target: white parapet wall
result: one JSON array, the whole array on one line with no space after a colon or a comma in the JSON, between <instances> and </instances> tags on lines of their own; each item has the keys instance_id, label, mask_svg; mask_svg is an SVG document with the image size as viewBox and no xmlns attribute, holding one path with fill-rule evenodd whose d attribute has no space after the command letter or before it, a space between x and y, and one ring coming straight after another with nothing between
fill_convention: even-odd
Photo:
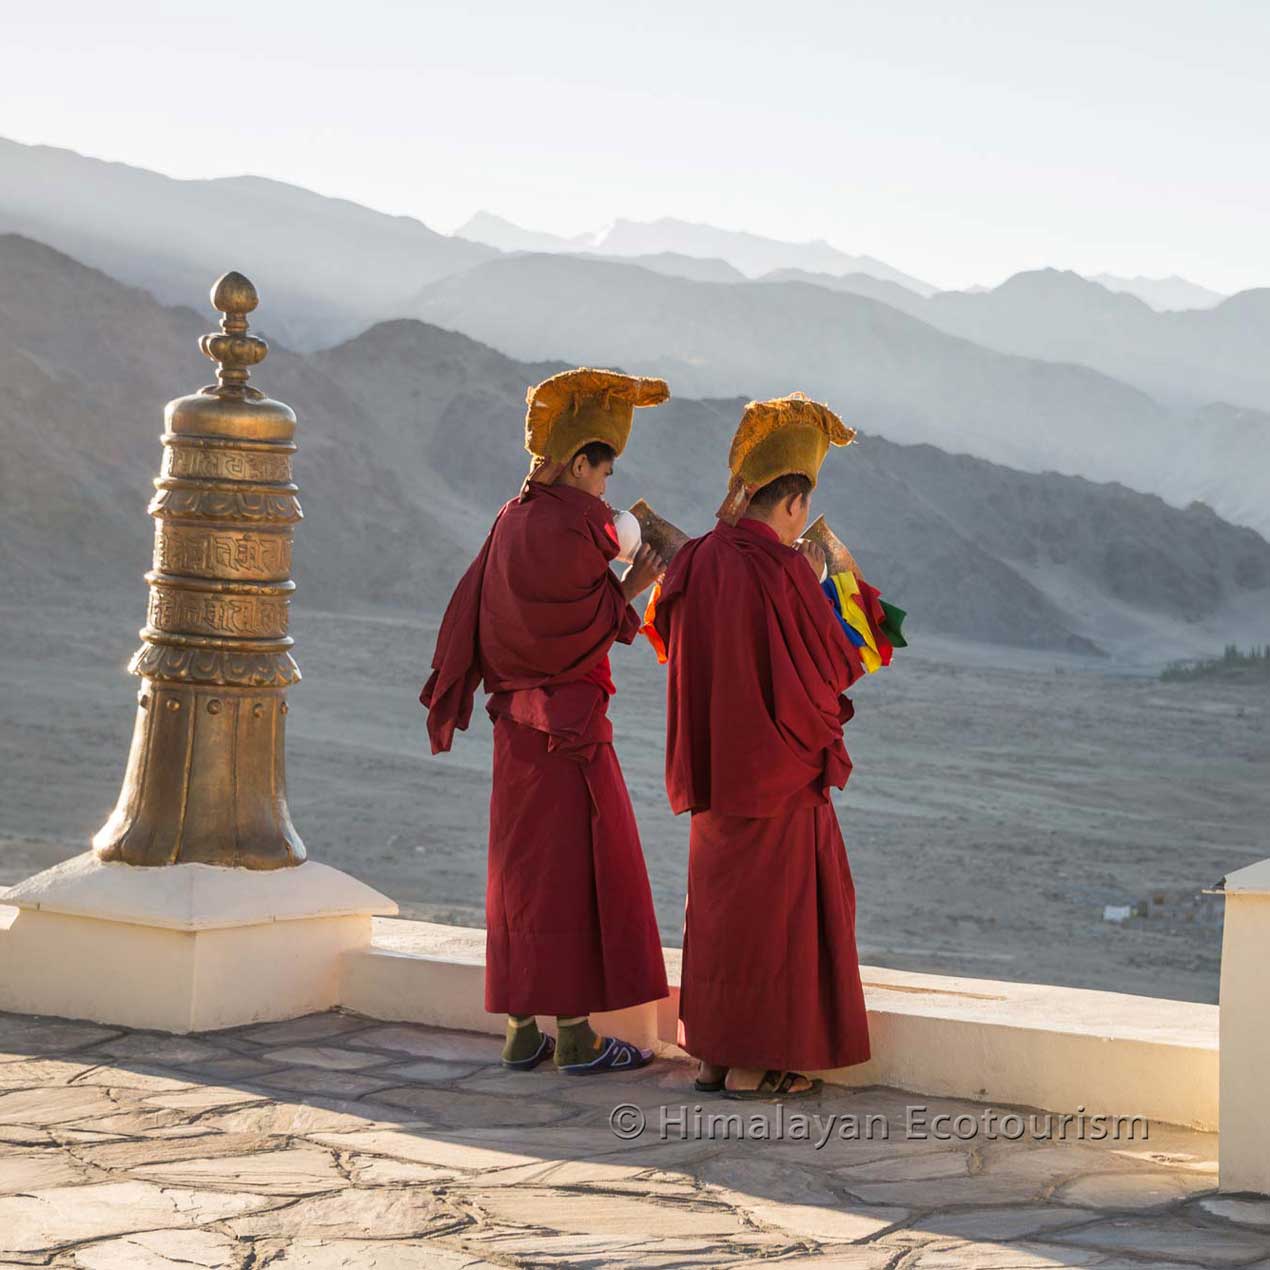
<instances>
[{"instance_id":1,"label":"white parapet wall","mask_svg":"<svg viewBox=\"0 0 1270 1270\"><path fill-rule=\"evenodd\" d=\"M1221 975L1221 1046L1220 1187L1226 1191L1246 1191L1270 1194L1270 859L1229 874L1224 880L1225 910Z\"/></svg>"},{"instance_id":2,"label":"white parapet wall","mask_svg":"<svg viewBox=\"0 0 1270 1270\"><path fill-rule=\"evenodd\" d=\"M823 1073L831 1082L847 1085L883 1084L915 1092L1037 1107L1060 1113L1136 1117L1215 1131L1218 1125L1218 1010L1216 1006L1053 986L927 975L863 966L873 1058L858 1067ZM341 998L346 1007L374 1017L501 1034L505 1020L483 1010L484 931L379 918L370 945L345 954ZM598 1027L672 1055L683 1055L676 1042L680 951L665 949L671 995L663 1001L595 1019Z\"/></svg>"},{"instance_id":3,"label":"white parapet wall","mask_svg":"<svg viewBox=\"0 0 1270 1270\"><path fill-rule=\"evenodd\" d=\"M372 1017L499 1034L505 1019L484 1012L484 931L390 918L393 902L341 872L315 863L267 874L190 865L141 870L80 857L17 886L0 899L0 1009L183 1032L209 1030L340 1006ZM1237 1020L1223 1016L1222 1041L1233 1040L1244 1059L1219 1066L1218 1007L1116 993L862 967L873 1055L865 1065L820 1074L840 1085L882 1084L918 1093L1013 1104L1073 1115L1137 1117L1215 1132L1219 1121L1219 1076L1228 1103L1221 1130L1243 1146L1229 1173L1223 1149L1223 1189L1270 1189L1264 1145L1270 1128L1264 1061L1267 1050L1265 972L1270 946L1263 946L1260 962L1242 958L1223 967L1223 988L1240 1002ZM594 1019L597 1027L672 1056L684 1056L676 1041L680 951L665 949L671 993L666 999ZM1254 922L1265 938L1270 898L1263 898ZM1233 905L1226 945L1244 923Z\"/></svg>"}]
</instances>

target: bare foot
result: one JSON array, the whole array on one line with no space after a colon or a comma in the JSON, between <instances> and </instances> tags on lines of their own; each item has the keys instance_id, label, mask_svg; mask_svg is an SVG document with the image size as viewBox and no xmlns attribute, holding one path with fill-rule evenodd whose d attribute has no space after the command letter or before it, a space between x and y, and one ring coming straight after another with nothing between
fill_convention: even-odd
<instances>
[{"instance_id":1,"label":"bare foot","mask_svg":"<svg viewBox=\"0 0 1270 1270\"><path fill-rule=\"evenodd\" d=\"M734 1068L730 1069L725 1081L725 1088L735 1091L750 1091L758 1089L766 1073L764 1069ZM794 1073L794 1078L791 1082L787 1092L792 1094L806 1092L812 1088L812 1081L802 1074ZM778 1072L775 1084L779 1085L782 1077L787 1073Z\"/></svg>"},{"instance_id":2,"label":"bare foot","mask_svg":"<svg viewBox=\"0 0 1270 1270\"><path fill-rule=\"evenodd\" d=\"M712 1064L700 1059L697 1076L697 1080L705 1084L713 1084L724 1079L728 1070L727 1066Z\"/></svg>"}]
</instances>

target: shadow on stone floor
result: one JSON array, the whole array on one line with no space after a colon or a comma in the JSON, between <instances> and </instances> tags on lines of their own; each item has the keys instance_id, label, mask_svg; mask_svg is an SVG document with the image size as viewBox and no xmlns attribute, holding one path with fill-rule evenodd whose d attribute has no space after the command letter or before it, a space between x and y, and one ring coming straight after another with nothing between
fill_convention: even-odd
<instances>
[{"instance_id":1,"label":"shadow on stone floor","mask_svg":"<svg viewBox=\"0 0 1270 1270\"><path fill-rule=\"evenodd\" d=\"M0 1263L79 1267L253 1266L724 1265L768 1261L910 1270L1068 1266L1252 1266L1270 1270L1270 1200L1216 1196L1215 1136L1152 1124L1146 1141L1081 1141L991 1136L985 1127L1032 1111L909 1094L886 1088L840 1089L785 1104L739 1103L693 1093L689 1064L662 1062L622 1077L569 1078L549 1069L514 1075L498 1067L498 1038L380 1021L338 1012L184 1037L0 1014ZM644 1129L623 1139L610 1121L617 1106L630 1124ZM930 1136L947 1115L948 1138Z\"/></svg>"}]
</instances>

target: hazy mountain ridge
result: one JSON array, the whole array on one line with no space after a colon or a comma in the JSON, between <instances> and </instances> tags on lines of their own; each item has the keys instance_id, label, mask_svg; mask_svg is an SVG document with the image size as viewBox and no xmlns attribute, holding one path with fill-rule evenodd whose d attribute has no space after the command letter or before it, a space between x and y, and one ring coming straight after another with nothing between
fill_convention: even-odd
<instances>
[{"instance_id":1,"label":"hazy mountain ridge","mask_svg":"<svg viewBox=\"0 0 1270 1270\"><path fill-rule=\"evenodd\" d=\"M1041 360L1076 362L1140 387L1158 397L1192 409L1217 401L1270 411L1270 361L1263 352L1270 337L1270 288L1251 289L1227 298L1210 308L1159 313L1133 294L1115 293L1072 272L1046 269L1015 275L997 288L983 293L943 292L907 310L934 326L985 346Z\"/></svg>"},{"instance_id":2,"label":"hazy mountain ridge","mask_svg":"<svg viewBox=\"0 0 1270 1270\"><path fill-rule=\"evenodd\" d=\"M647 242L674 242L664 253L687 259L722 258L734 264L733 249L751 267L737 266L742 275L773 280L801 280L840 289L855 290L852 286L836 288L837 281L852 275L860 284L859 294L870 294L865 280L890 282L905 293L928 297L941 290L869 256L848 256L821 240L808 243L788 243L742 232L668 219L651 222L620 220L605 229L569 236L526 229L488 211L479 211L455 232L459 235L507 251L588 253L618 256L640 252ZM1132 294L1159 312L1210 308L1229 297L1176 275L1157 277L1100 273L1084 277L1111 292ZM994 290L986 285L959 289L971 295ZM886 291L872 297L886 299Z\"/></svg>"},{"instance_id":3,"label":"hazy mountain ridge","mask_svg":"<svg viewBox=\"0 0 1270 1270\"><path fill-rule=\"evenodd\" d=\"M1083 364L1190 410L1218 400L1270 411L1270 366L1261 351L1270 337L1270 289L1253 289L1227 297L1174 275L1162 278L1097 275L1091 278L1066 270L1048 269L1019 272L997 286L941 291L869 257L850 257L823 242L792 244L670 219L645 223L619 220L607 230L570 239L522 230L501 218L488 217L501 227L485 241L518 242L520 250L630 258L640 252L665 251L679 259L720 257L751 279L776 282L795 281L874 298L941 329L992 349L1039 360ZM689 278L702 276L670 262L658 271Z\"/></svg>"},{"instance_id":4,"label":"hazy mountain ridge","mask_svg":"<svg viewBox=\"0 0 1270 1270\"><path fill-rule=\"evenodd\" d=\"M688 260L722 259L745 277L756 278L776 270L791 269L833 276L848 273L858 273L891 282L919 295L931 295L937 288L870 256L845 253L823 240L795 243L668 217L646 222L619 218L604 229L571 237L526 230L499 216L481 211L458 229L455 234L508 251L575 253L582 251L606 257L646 257L673 256Z\"/></svg>"},{"instance_id":5,"label":"hazy mountain ridge","mask_svg":"<svg viewBox=\"0 0 1270 1270\"><path fill-rule=\"evenodd\" d=\"M1190 306L1151 304L1149 296L1128 285L1115 287L1070 271L1047 269L1017 273L995 288L940 292L924 297L859 273L839 277L782 269L766 276L763 281L796 281L874 298L948 333L992 349L1038 360L1085 365L1188 410L1221 401L1270 410L1270 369L1259 350L1270 336L1270 289L1252 289L1226 298L1211 292L1211 303Z\"/></svg>"},{"instance_id":6,"label":"hazy mountain ridge","mask_svg":"<svg viewBox=\"0 0 1270 1270\"><path fill-rule=\"evenodd\" d=\"M1143 392L1085 366L1000 353L861 295L797 281L707 285L587 257L539 254L501 258L426 287L413 310L423 320L465 332L518 358L541 358L566 348L586 362L619 362L639 373L664 375L682 392L695 396L775 396L797 387L836 406L856 426L902 443L924 443L1031 471L1049 470L1124 483L1182 504L1207 497L1221 515L1246 517L1252 527L1270 531L1270 434L1208 414L1187 415L1164 407ZM1145 309L1139 300L1103 292L1108 302Z\"/></svg>"},{"instance_id":7,"label":"hazy mountain ridge","mask_svg":"<svg viewBox=\"0 0 1270 1270\"><path fill-rule=\"evenodd\" d=\"M436 233L414 218L390 215L259 176L184 181L63 150L0 140L0 231L26 234L152 293L166 303L188 303L221 268L227 250L268 289L273 301L267 328L298 350L330 346L381 320L409 314L412 299L427 282L456 275L498 256L496 247ZM1270 366L1262 351L1270 334L1270 289L1245 291L1205 309L1157 312L1127 292L1155 286L1177 289L1178 279L1105 279L1125 293L1056 269L1019 274L994 289L943 293L871 257L852 257L823 242L791 243L666 218L648 223L620 219L603 231L567 238L528 231L482 213L464 228L497 239L506 249L582 252L697 281L741 281L737 274L785 281L794 278L820 287L866 295L943 330L999 351L1046 361L1070 361L1093 368L1189 410L1217 402L1270 411Z\"/></svg>"},{"instance_id":8,"label":"hazy mountain ridge","mask_svg":"<svg viewBox=\"0 0 1270 1270\"><path fill-rule=\"evenodd\" d=\"M762 282L798 282L859 295L885 303L902 311L920 315L924 298L899 284L864 273L857 272L834 276L795 268L781 268L765 274L755 280Z\"/></svg>"},{"instance_id":9,"label":"hazy mountain ridge","mask_svg":"<svg viewBox=\"0 0 1270 1270\"><path fill-rule=\"evenodd\" d=\"M290 345L306 348L341 339L400 311L425 282L497 255L490 247L438 234L414 218L386 215L346 200L329 198L295 186L253 176L187 181L46 146L26 146L0 138L0 232L19 233L46 243L91 266L146 289L165 303L188 303L204 295L229 255L270 291L271 304L266 327Z\"/></svg>"},{"instance_id":10,"label":"hazy mountain ridge","mask_svg":"<svg viewBox=\"0 0 1270 1270\"><path fill-rule=\"evenodd\" d=\"M652 348L632 337L622 307L594 298L608 327L592 325L585 345L569 335L564 314L543 315L531 305L522 323L551 335L539 348L528 347L523 333L484 320L468 327L466 305L453 305L450 318L420 312L415 300L422 284L447 280L458 288L489 286L480 268L503 258L492 248L435 233L422 224L256 176L185 182L59 150L0 142L0 227L25 232L171 303L197 302L229 253L272 297L262 328L299 350L331 345L387 318L416 314L454 326L523 358L556 356L564 347L604 363L653 356L683 391L712 394L787 390L790 378L852 393L842 403L868 427L902 441L926 441L1027 468L1053 467L1152 490L1180 504L1202 496L1224 514L1270 531L1270 458L1254 429L1218 419L1207 407L1225 401L1245 410L1270 409L1270 370L1264 355L1270 291L1239 293L1210 310L1157 314L1134 298L1055 271L1018 276L990 292L918 295L898 283L862 274L794 273L805 284L797 313L788 294L772 296L773 314L755 317L751 293L712 297L708 326L735 332L741 355L717 354L693 334L678 347L671 339L702 320L702 296L676 289L684 274L703 287L728 281L752 289L726 261L674 254L582 258L628 271L602 275L620 297L652 274L665 277L661 296L646 293L637 325L664 311L664 336ZM1171 407L1131 463L1123 451L1139 417L1156 410L1092 411L1096 425L1059 440L1080 400L1067 401L1074 380L1064 360L1168 397ZM818 298L825 290L866 296L935 330L971 341L959 354L943 345L945 361L965 361L959 372L915 364L916 350L933 348L929 340L883 316L844 315ZM1051 365L1004 376L983 359L984 348ZM865 351L897 382L870 385L845 362ZM620 222L605 233L611 245L635 250L633 222ZM686 227L698 236L680 246L721 246L710 227ZM593 308L567 286L551 288L576 310ZM773 241L741 234L739 241L771 250ZM680 234L683 222L662 221L658 232ZM929 380L941 380L944 401L933 401ZM789 272L765 279L788 287Z\"/></svg>"},{"instance_id":11,"label":"hazy mountain ridge","mask_svg":"<svg viewBox=\"0 0 1270 1270\"><path fill-rule=\"evenodd\" d=\"M1203 511L1182 512L1129 490L1056 476L1031 476L981 461L867 437L830 457L815 503L856 549L865 571L912 614L913 628L1041 648L1088 649L1098 623L1060 603L1026 573L1042 563L1064 568L1087 610L1134 608L1145 631L1171 622L1181 643L1196 639L1177 621L1179 593L1213 614L1239 602L1270 614L1270 544ZM380 325L337 348L304 357L275 346L252 382L293 405L300 418L298 476L306 513L296 552L301 602L325 610L389 603L435 617L501 502L515 494L528 463L521 447L525 386L560 368L560 362L520 363L457 333L403 319ZM0 401L0 436L5 448L0 566L9 592L135 587L140 601L152 533L144 509L159 460L162 403L209 380L209 368L193 343L213 322L186 309L171 309L36 242L5 235L0 238L0 374L9 391ZM642 412L610 493L616 506L642 495L692 533L707 530L725 482L724 458L743 402L676 398L656 411Z\"/></svg>"},{"instance_id":12,"label":"hazy mountain ridge","mask_svg":"<svg viewBox=\"0 0 1270 1270\"><path fill-rule=\"evenodd\" d=\"M532 252L553 251L578 252L593 249L596 237L595 233L584 233L572 236L563 236L548 232L528 230L488 211L479 211L453 232L455 237L493 247L502 252Z\"/></svg>"},{"instance_id":13,"label":"hazy mountain ridge","mask_svg":"<svg viewBox=\"0 0 1270 1270\"><path fill-rule=\"evenodd\" d=\"M1106 273L1090 275L1089 280L1095 282L1109 290L1133 294L1158 311L1167 311L1210 308L1225 299L1226 295L1202 286L1177 275L1162 277L1137 276L1127 277Z\"/></svg>"}]
</instances>

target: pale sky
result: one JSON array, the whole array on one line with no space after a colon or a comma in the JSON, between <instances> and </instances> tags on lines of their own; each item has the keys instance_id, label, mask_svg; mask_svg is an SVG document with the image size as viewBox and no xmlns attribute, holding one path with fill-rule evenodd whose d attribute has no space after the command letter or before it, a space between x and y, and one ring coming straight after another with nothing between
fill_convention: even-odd
<instances>
[{"instance_id":1,"label":"pale sky","mask_svg":"<svg viewBox=\"0 0 1270 1270\"><path fill-rule=\"evenodd\" d=\"M871 254L942 287L995 282L1019 270L1047 265L1091 273L1177 274L1224 292L1270 283L1270 4L1265 0L1076 0L1042 5L1022 0L784 0L780 2L657 0L610 4L361 0L352 4L260 0L249 6L47 1L6 6L0 42L0 134L190 177L258 173L417 218L446 233L482 207L532 228L577 234L616 219L670 216L795 240L823 237L847 252Z\"/></svg>"}]
</instances>

